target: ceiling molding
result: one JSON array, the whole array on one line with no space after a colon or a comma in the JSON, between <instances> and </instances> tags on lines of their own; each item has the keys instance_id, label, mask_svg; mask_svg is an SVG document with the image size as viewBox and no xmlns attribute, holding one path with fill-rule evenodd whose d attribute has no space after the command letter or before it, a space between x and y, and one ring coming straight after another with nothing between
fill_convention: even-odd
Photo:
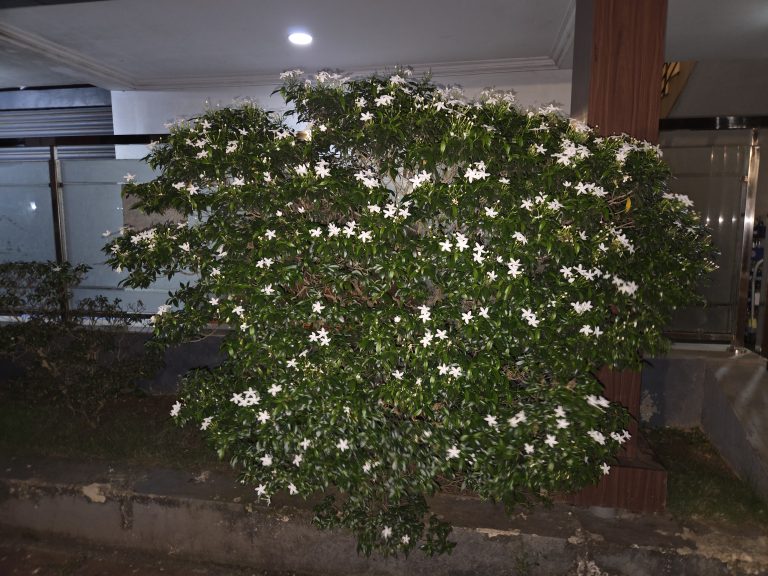
<instances>
[{"instance_id":1,"label":"ceiling molding","mask_svg":"<svg viewBox=\"0 0 768 576\"><path fill-rule=\"evenodd\" d=\"M487 75L493 75L556 70L560 69L550 57L540 57L498 59L475 61L461 61L417 64L410 66L416 74L431 73L433 77L445 80ZM280 85L279 72L264 74L217 76L206 75L202 76L159 78L133 82L133 90L173 90L202 89L212 87L275 86ZM393 70L396 65L387 65L376 68L360 68L340 71L345 75L356 76L365 76L388 69Z\"/></svg>"},{"instance_id":2,"label":"ceiling molding","mask_svg":"<svg viewBox=\"0 0 768 576\"><path fill-rule=\"evenodd\" d=\"M134 79L125 71L105 65L81 53L46 39L38 35L15 27L0 21L0 42L18 48L32 52L49 60L58 63L67 68L83 73L85 77L77 80L81 83L85 78L92 84L111 89L133 89L136 85ZM61 73L61 68L55 68Z\"/></svg>"},{"instance_id":3,"label":"ceiling molding","mask_svg":"<svg viewBox=\"0 0 768 576\"><path fill-rule=\"evenodd\" d=\"M571 67L566 65L565 60L573 45L575 29L576 0L570 0L551 51L551 58L556 64L558 68Z\"/></svg>"}]
</instances>

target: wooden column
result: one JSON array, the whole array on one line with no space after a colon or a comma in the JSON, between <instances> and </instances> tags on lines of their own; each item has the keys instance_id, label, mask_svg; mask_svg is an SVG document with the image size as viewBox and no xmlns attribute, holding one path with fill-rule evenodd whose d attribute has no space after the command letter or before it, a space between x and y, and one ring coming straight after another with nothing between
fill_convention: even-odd
<instances>
[{"instance_id":1,"label":"wooden column","mask_svg":"<svg viewBox=\"0 0 768 576\"><path fill-rule=\"evenodd\" d=\"M588 123L602 135L625 133L640 139L657 142L661 100L661 88L667 9L667 0L577 0L572 99L572 115ZM603 369L596 375L605 386L605 396L626 406L633 419L630 430L633 436L618 456L620 463L597 485L572 496L570 500L577 504L618 507L643 512L661 512L666 506L666 472L639 448L637 430L640 402L640 373Z\"/></svg>"}]
</instances>

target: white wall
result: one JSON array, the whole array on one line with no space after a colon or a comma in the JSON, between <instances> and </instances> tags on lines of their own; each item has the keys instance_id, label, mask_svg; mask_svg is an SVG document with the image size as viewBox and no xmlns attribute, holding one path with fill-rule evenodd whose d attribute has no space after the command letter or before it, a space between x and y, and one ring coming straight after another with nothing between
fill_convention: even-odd
<instances>
[{"instance_id":1,"label":"white wall","mask_svg":"<svg viewBox=\"0 0 768 576\"><path fill-rule=\"evenodd\" d=\"M269 96L278 85L272 86L222 87L179 91L112 91L112 108L115 134L167 133L165 124L176 119L197 115L207 107L229 105L235 100L245 98L254 100L267 109L284 110L284 104L279 94ZM462 85L468 96L473 97L484 88L492 86L501 89L511 89L516 91L519 103L522 107L535 106L556 102L567 114L570 108L571 70L551 70L535 72L488 73L446 78L434 77L437 83ZM140 158L146 154L146 146L118 146L116 152L117 158Z\"/></svg>"}]
</instances>

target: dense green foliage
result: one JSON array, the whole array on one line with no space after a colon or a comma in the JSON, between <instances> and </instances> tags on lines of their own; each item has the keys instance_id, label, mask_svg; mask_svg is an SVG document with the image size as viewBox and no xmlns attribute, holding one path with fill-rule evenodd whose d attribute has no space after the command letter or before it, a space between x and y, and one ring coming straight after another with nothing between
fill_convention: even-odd
<instances>
[{"instance_id":1,"label":"dense green foliage","mask_svg":"<svg viewBox=\"0 0 768 576\"><path fill-rule=\"evenodd\" d=\"M131 337L128 331L139 311L124 309L119 299L110 300L104 296L80 299L74 309L67 309L72 300L72 292L80 283L88 270L88 266L39 262L12 262L0 264L0 313L11 320L0 325L0 358L12 362L19 374L4 383L3 390L13 397L38 402L63 404L73 413L79 414L94 426L98 423L105 404L122 393L135 390L139 380L151 376L160 366L157 351L145 350L142 341Z\"/></svg>"},{"instance_id":2,"label":"dense green foliage","mask_svg":"<svg viewBox=\"0 0 768 576\"><path fill-rule=\"evenodd\" d=\"M459 479L467 489L507 505L592 483L605 473L618 446L627 439L624 410L606 401L592 373L601 366L638 366L641 352L658 352L665 344L660 332L674 307L690 300L697 282L709 267L710 242L687 198L667 193L667 170L656 147L624 137L600 137L585 125L564 118L551 108L528 112L517 110L508 94L488 92L477 103L466 103L454 93L403 73L352 80L321 72L314 82L290 72L281 91L302 130L252 104L214 110L173 127L166 141L154 147L147 160L160 174L153 182L127 184L125 189L147 213L179 212L188 220L124 234L107 247L111 265L129 270L127 286L144 287L163 274L194 273L198 279L180 286L154 318L156 337L168 344L198 337L214 323L232 327L221 345L228 359L217 368L188 375L174 412L182 422L195 421L265 499L280 489L300 496L335 487L316 513L320 527L344 526L356 533L361 551L408 552L418 546L431 554L450 550L449 524L429 514L426 498L439 489L438 478Z\"/></svg>"}]
</instances>

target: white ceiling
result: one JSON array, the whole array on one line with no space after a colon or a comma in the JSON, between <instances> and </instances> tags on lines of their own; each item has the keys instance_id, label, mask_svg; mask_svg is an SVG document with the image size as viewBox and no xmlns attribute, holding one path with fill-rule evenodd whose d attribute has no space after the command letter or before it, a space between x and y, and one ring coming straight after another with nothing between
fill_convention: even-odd
<instances>
[{"instance_id":1,"label":"white ceiling","mask_svg":"<svg viewBox=\"0 0 768 576\"><path fill-rule=\"evenodd\" d=\"M3 9L0 1L0 87L90 83L110 89L178 89L211 86L271 85L282 70L299 67L309 70L336 68L350 72L365 71L402 64L431 69L444 78L484 72L500 73L571 68L575 0L111 0ZM768 58L768 0L670 0L666 59ZM310 47L294 47L286 41L287 34L298 27L308 30L316 39Z\"/></svg>"}]
</instances>

